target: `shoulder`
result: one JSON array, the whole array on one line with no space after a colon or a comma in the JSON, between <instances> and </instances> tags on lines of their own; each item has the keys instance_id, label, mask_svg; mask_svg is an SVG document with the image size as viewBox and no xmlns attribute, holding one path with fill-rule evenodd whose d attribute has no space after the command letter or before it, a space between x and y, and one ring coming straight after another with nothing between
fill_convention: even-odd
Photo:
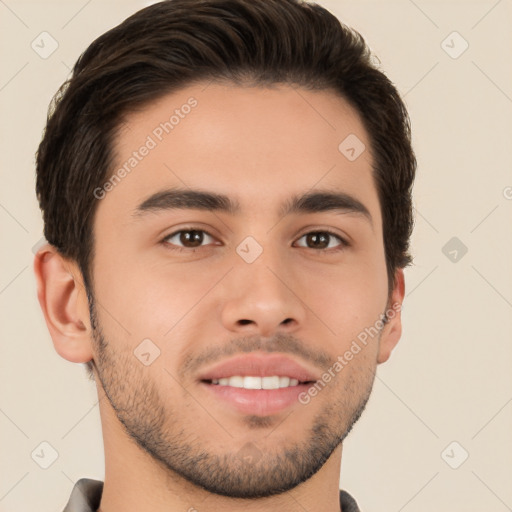
<instances>
[{"instance_id":1,"label":"shoulder","mask_svg":"<svg viewBox=\"0 0 512 512\"><path fill-rule=\"evenodd\" d=\"M103 482L98 480L83 478L75 483L68 502L63 512L95 512L99 506L101 499L103 488Z\"/></svg>"},{"instance_id":2,"label":"shoulder","mask_svg":"<svg viewBox=\"0 0 512 512\"><path fill-rule=\"evenodd\" d=\"M343 490L340 490L340 505L342 512L361 512L354 498L347 492Z\"/></svg>"}]
</instances>

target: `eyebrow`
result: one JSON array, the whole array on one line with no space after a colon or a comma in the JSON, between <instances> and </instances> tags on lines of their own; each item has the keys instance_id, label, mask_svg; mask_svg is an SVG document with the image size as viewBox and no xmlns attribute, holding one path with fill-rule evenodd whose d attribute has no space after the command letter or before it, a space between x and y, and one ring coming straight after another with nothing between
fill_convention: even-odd
<instances>
[{"instance_id":1,"label":"eyebrow","mask_svg":"<svg viewBox=\"0 0 512 512\"><path fill-rule=\"evenodd\" d=\"M140 203L132 213L132 217L138 220L144 217L149 213L158 213L171 210L192 209L223 212L233 215L239 214L241 210L240 202L226 195L203 190L176 188L159 191L153 194ZM347 193L328 190L318 190L293 196L282 204L278 214L281 216L332 211L355 214L365 218L373 226L372 217L367 207L360 201Z\"/></svg>"}]
</instances>

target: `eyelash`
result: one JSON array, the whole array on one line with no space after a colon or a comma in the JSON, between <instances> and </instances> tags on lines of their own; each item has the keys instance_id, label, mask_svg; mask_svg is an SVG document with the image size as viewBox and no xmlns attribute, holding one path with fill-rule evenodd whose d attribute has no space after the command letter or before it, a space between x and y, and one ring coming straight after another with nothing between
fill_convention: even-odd
<instances>
[{"instance_id":1,"label":"eyelash","mask_svg":"<svg viewBox=\"0 0 512 512\"><path fill-rule=\"evenodd\" d=\"M300 246L303 248L312 250L318 253L322 253L333 254L331 253L341 251L350 246L348 242L337 234L327 229L322 230L315 230L309 231L301 235L298 240L309 234L326 234L339 240L340 244L337 248L323 249L317 249ZM166 241L169 239L181 233L186 232L196 231L204 233L212 238L216 238L204 229L189 228L187 228L176 231L168 235L161 240L162 245L167 249L179 252L193 252L205 246L194 247L192 248L178 246L174 246Z\"/></svg>"}]
</instances>

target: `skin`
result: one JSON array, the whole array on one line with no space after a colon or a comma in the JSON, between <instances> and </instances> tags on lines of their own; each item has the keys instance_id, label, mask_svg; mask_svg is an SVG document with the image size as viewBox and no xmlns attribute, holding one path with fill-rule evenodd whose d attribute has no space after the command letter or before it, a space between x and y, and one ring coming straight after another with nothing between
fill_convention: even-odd
<instances>
[{"instance_id":1,"label":"skin","mask_svg":"<svg viewBox=\"0 0 512 512\"><path fill-rule=\"evenodd\" d=\"M43 246L35 257L38 297L57 353L73 363L94 360L105 451L105 482L100 511L253 511L339 511L339 479L343 439L361 413L370 394L377 365L387 360L401 335L401 319L398 311L374 338L307 404L296 403L279 413L266 416L241 414L213 397L198 383L198 374L213 363L239 353L283 353L320 375L348 350L358 334L374 324L392 304L401 304L404 296L403 270L396 271L394 288L388 293L380 207L371 169L370 141L357 113L333 92L295 89L287 85L265 88L216 83L192 85L168 95L127 117L116 142L116 161L120 167L163 120L194 96L198 105L118 184L100 200L94 221L95 255L92 268L95 304L91 312L77 263L62 258L51 245ZM240 201L241 213L182 209L154 212L134 220L132 211L152 193L175 186L218 192ZM294 213L284 217L278 214L279 206L291 196L322 188L348 193L364 204L372 219L351 212ZM337 148L349 134L355 134L367 147L361 156L351 163ZM160 355L147 367L134 356L134 350L148 337L160 350ZM252 264L241 258L235 249L249 235L264 249ZM323 245L316 246L303 235L328 229L351 243L346 247L334 236ZM207 230L201 242L187 246L183 236L168 236L190 228ZM250 461L242 457L248 450L257 455ZM184 249L183 253L169 249L170 244Z\"/></svg>"}]
</instances>

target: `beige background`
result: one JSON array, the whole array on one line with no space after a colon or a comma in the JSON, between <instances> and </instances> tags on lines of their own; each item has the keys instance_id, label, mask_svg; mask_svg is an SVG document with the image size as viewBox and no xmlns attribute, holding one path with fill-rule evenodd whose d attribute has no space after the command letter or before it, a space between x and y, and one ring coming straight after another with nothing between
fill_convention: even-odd
<instances>
[{"instance_id":1,"label":"beige background","mask_svg":"<svg viewBox=\"0 0 512 512\"><path fill-rule=\"evenodd\" d=\"M452 1L403 0L391 2L325 0L320 2L364 35L408 103L419 165L415 194L416 224L413 240L414 266L406 271L407 295L404 308L404 334L390 361L380 368L367 410L345 443L340 484L357 498L363 512L496 511L512 510L512 314L512 149L512 5L510 0ZM74 483L80 477L104 478L103 450L95 386L85 378L84 368L61 359L55 352L36 298L32 248L42 238L42 223L34 193L34 154L41 137L48 103L81 52L96 37L150 1L74 0L65 2L4 0L0 2L0 157L1 161L0 220L2 250L0 265L0 420L1 446L0 511L62 511ZM54 54L43 60L30 46L43 30L49 32L59 45ZM31 456L44 440L59 454L49 469L42 469ZM441 250L453 236L469 249L454 262ZM465 39L470 47L457 58L450 57L463 48ZM461 462L465 451L470 455L458 469L451 468Z\"/></svg>"}]
</instances>

